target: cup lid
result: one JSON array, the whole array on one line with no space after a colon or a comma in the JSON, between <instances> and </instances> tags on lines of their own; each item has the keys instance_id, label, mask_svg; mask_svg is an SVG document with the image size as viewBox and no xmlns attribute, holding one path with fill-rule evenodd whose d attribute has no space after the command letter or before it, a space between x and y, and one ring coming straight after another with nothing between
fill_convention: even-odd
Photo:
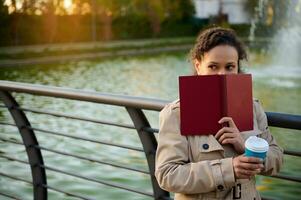
<instances>
[{"instance_id":1,"label":"cup lid","mask_svg":"<svg viewBox=\"0 0 301 200\"><path fill-rule=\"evenodd\" d=\"M263 152L267 152L269 148L269 145L267 141L261 138L254 136L250 136L245 142L245 147L252 151L258 152L259 153Z\"/></svg>"}]
</instances>

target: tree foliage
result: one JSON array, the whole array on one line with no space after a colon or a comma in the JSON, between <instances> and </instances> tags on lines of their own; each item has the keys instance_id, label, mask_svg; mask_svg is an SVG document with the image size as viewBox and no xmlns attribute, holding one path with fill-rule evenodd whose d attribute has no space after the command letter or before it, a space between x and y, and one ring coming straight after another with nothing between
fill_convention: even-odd
<instances>
[{"instance_id":1,"label":"tree foliage","mask_svg":"<svg viewBox=\"0 0 301 200\"><path fill-rule=\"evenodd\" d=\"M5 0L0 0L0 24L4 24L9 25L0 27L3 40L0 37L0 45L13 45L43 43L68 42L104 40L154 37L174 35L175 29L178 35L182 35L196 34L196 25L193 21L195 9L192 0L73 0L72 5L67 8L64 4L64 0L11 0L8 6L4 5ZM22 5L18 6L21 1Z\"/></svg>"}]
</instances>

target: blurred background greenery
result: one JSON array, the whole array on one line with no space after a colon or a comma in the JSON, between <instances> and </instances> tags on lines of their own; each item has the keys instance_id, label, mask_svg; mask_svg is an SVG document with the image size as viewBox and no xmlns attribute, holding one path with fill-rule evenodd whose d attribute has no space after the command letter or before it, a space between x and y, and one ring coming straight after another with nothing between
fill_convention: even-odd
<instances>
[{"instance_id":1,"label":"blurred background greenery","mask_svg":"<svg viewBox=\"0 0 301 200\"><path fill-rule=\"evenodd\" d=\"M0 80L5 80L80 89L85 90L157 98L171 101L178 98L178 76L191 74L191 65L187 60L187 55L199 31L206 27L215 25L233 28L248 46L249 61L243 64L245 71L252 74L254 86L254 97L260 99L266 111L300 114L301 110L301 70L301 0L0 0ZM138 136L135 132L52 117L27 112L27 116L33 125L43 129L59 131L72 135L114 141L135 146L141 146ZM71 101L54 98L42 97L25 94L16 94L16 99L21 106L66 113L106 120L109 118L118 122L131 123L128 115L119 109L91 103ZM144 154L85 143L37 133L39 144L58 150L69 152L75 152L88 158L92 155L101 160L109 160L147 170L147 165ZM138 175L113 168L79 161L43 151L45 163L102 180L108 180L152 192L148 175ZM126 200L147 199L143 196L136 196L131 193L89 183L47 171L48 184L79 194L98 199L122 199ZM257 187L261 194L277 199L301 199L300 183L259 176L257 180ZM0 176L0 191L18 195L21 199L32 199L32 185L23 184ZM275 128L270 129L280 145L286 149L299 150L298 131ZM30 167L0 158L0 171L10 173L31 180ZM301 177L301 161L295 157L286 155L282 174ZM19 149L8 143L0 142L0 154L23 159L27 158L22 145ZM20 135L15 127L0 126L0 136L21 142ZM0 108L0 121L14 123L6 108ZM152 126L158 128L158 112L146 112ZM50 190L48 199L75 199ZM124 54L114 54L124 50Z\"/></svg>"},{"instance_id":2,"label":"blurred background greenery","mask_svg":"<svg viewBox=\"0 0 301 200\"><path fill-rule=\"evenodd\" d=\"M223 4L227 4L227 1L218 1L219 12L215 15L213 14L205 18L200 18L196 17L196 10L195 6L200 0L105 0L0 0L0 46L40 44L100 41L105 41L125 39L150 38L189 36L195 36L201 28L209 25L216 24L232 28L236 30L240 36L245 37L249 36L251 24L250 22L238 23L229 23L227 19L227 14L222 11ZM288 5L287 1L279 0L265 0L264 3L262 20L257 23L256 36L261 37L271 37L275 31L286 23L285 17ZM244 10L247 15L252 17L258 6L258 0L248 0L234 3L243 4Z\"/></svg>"}]
</instances>

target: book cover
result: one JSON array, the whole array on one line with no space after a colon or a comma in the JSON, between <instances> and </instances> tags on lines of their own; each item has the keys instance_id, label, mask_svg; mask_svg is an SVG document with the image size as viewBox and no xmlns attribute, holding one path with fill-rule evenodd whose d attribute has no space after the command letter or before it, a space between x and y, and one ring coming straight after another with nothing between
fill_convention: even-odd
<instances>
[{"instance_id":1,"label":"book cover","mask_svg":"<svg viewBox=\"0 0 301 200\"><path fill-rule=\"evenodd\" d=\"M216 75L194 76L180 76L179 79L180 114L181 126L181 135L203 135L214 134L223 126L217 122L223 117L226 116L232 117L237 127L241 131L253 130L253 111L252 88L252 78L250 74L234 74L230 75Z\"/></svg>"}]
</instances>

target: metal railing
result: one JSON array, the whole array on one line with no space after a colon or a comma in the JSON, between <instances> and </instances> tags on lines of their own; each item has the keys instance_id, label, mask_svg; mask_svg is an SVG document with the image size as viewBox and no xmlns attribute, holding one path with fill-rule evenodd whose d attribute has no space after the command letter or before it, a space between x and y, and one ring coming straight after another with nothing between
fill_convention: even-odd
<instances>
[{"instance_id":1,"label":"metal railing","mask_svg":"<svg viewBox=\"0 0 301 200\"><path fill-rule=\"evenodd\" d=\"M170 199L170 194L160 188L154 176L155 166L155 158L157 143L155 133L158 133L158 129L151 127L143 110L159 111L169 102L164 100L118 95L108 94L55 87L4 81L0 81L0 97L4 105L0 106L8 109L15 123L0 122L0 125L17 127L22 137L22 141L17 141L0 136L0 142L10 143L16 145L24 145L28 157L28 161L22 160L4 155L0 153L0 157L9 160L29 165L31 169L32 181L29 181L4 172L0 172L0 176L26 183L31 184L33 188L33 198L41 200L47 199L47 195L48 189L70 196L81 199L90 199L81 195L68 192L63 189L54 187L47 184L47 180L46 171L52 171L82 179L115 188L121 189L151 197L157 200L162 199ZM29 112L46 115L100 124L119 127L136 130L138 134L143 148L134 147L129 145L123 145L106 141L93 139L71 135L56 131L43 129L32 126L24 112ZM12 95L12 92L67 99L119 106L125 108L134 124L125 124L108 121L104 121L96 119L76 116L50 111L21 107ZM45 165L43 159L41 150L92 162L103 165L107 165L121 169L124 169L144 174L148 174L152 183L153 193L143 191L119 184L88 177L53 167ZM89 158L83 156L52 149L41 145L37 139L35 132L36 131L46 134L60 136L103 145L107 145L139 152L144 152L148 165L149 171L147 171L106 161ZM287 114L266 112L270 126L301 130L301 116ZM301 178L280 174L274 177L286 180L301 182ZM300 156L301 152L294 150L285 150L284 153L289 155ZM13 199L19 199L13 195L4 193L0 191L0 195Z\"/></svg>"}]
</instances>

